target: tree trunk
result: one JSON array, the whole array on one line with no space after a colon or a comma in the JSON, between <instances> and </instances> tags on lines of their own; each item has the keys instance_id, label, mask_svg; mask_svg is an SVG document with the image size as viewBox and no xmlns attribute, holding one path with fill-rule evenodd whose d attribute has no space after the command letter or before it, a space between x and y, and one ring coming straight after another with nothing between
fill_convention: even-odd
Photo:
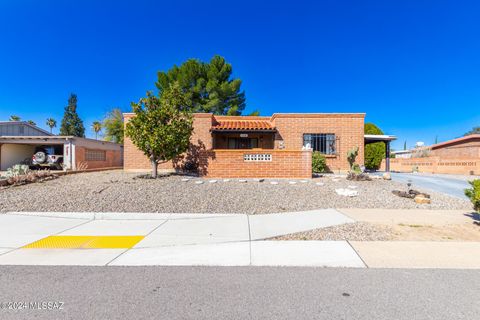
<instances>
[{"instance_id":1,"label":"tree trunk","mask_svg":"<svg viewBox=\"0 0 480 320\"><path fill-rule=\"evenodd\" d=\"M158 173L157 172L158 164L156 160L152 159L151 158L152 172L152 178L157 178Z\"/></svg>"}]
</instances>

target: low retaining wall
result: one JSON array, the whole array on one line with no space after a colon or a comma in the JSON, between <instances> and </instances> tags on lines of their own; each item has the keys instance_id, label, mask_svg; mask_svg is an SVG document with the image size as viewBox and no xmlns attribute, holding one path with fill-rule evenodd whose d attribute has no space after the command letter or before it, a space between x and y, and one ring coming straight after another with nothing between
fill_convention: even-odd
<instances>
[{"instance_id":1,"label":"low retaining wall","mask_svg":"<svg viewBox=\"0 0 480 320\"><path fill-rule=\"evenodd\" d=\"M390 159L390 171L407 172L412 172L417 167L418 172L433 173L455 174L472 175L480 175L480 158L456 158L442 159L439 157L427 157L423 158L418 158L402 159L400 158ZM381 170L385 170L385 160L383 160L381 166Z\"/></svg>"},{"instance_id":2,"label":"low retaining wall","mask_svg":"<svg viewBox=\"0 0 480 320\"><path fill-rule=\"evenodd\" d=\"M209 177L228 178L312 178L312 152L299 150L219 150L204 151L200 153L200 165L199 170L201 175Z\"/></svg>"}]
</instances>

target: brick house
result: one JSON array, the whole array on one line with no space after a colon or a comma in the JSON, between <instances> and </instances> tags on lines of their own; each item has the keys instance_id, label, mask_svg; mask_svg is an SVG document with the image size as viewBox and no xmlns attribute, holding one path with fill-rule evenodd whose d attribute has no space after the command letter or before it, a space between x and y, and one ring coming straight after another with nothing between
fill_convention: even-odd
<instances>
[{"instance_id":1,"label":"brick house","mask_svg":"<svg viewBox=\"0 0 480 320\"><path fill-rule=\"evenodd\" d=\"M176 162L160 164L158 169L164 171L181 170L186 162L192 161L196 163L200 175L210 177L233 178L245 177L250 178L311 178L311 169L312 150L325 154L330 171L346 171L350 168L346 158L348 150L358 146L360 151L356 162L363 165L364 157L364 113L274 114L270 117L250 116L220 116L207 113L196 113L194 117L194 132L191 138L191 147L189 152ZM145 171L151 168L149 161L145 155L135 147L129 138L125 136L124 149L124 169L130 171ZM125 124L135 115L131 113L124 114Z\"/></svg>"}]
</instances>

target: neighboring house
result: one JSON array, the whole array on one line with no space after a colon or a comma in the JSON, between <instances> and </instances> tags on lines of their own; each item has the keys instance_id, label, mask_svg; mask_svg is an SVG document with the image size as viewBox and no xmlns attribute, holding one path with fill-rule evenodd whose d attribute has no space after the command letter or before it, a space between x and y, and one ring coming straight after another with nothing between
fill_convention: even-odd
<instances>
[{"instance_id":1,"label":"neighboring house","mask_svg":"<svg viewBox=\"0 0 480 320\"><path fill-rule=\"evenodd\" d=\"M459 138L436 144L430 146L432 156L437 156L445 159L452 158L457 158L461 157L470 158L480 158L480 134L472 134Z\"/></svg>"},{"instance_id":2,"label":"neighboring house","mask_svg":"<svg viewBox=\"0 0 480 320\"><path fill-rule=\"evenodd\" d=\"M223 177L307 178L311 177L311 169L312 150L325 154L328 167L335 172L348 171L347 151L359 146L357 161L360 165L364 163L364 113L275 114L270 117L250 116L220 116L207 113L196 113L194 117L194 132L191 138L191 148L181 161L161 164L158 169L166 171L183 169L185 162L194 162L201 176ZM134 146L129 138L125 137L124 169L130 171L144 171L152 169L150 163L144 154ZM136 114L126 113L124 116L126 124Z\"/></svg>"},{"instance_id":3,"label":"neighboring house","mask_svg":"<svg viewBox=\"0 0 480 320\"><path fill-rule=\"evenodd\" d=\"M414 171L430 173L460 174L473 175L480 175L480 133L470 135L429 146L413 149L411 158L403 159L397 156L396 159L391 159L391 169L395 171L404 172L410 172Z\"/></svg>"},{"instance_id":4,"label":"neighboring house","mask_svg":"<svg viewBox=\"0 0 480 320\"><path fill-rule=\"evenodd\" d=\"M392 154L395 155L395 158L400 159L400 158L407 159L412 157L412 150L401 150L397 151L392 151Z\"/></svg>"},{"instance_id":5,"label":"neighboring house","mask_svg":"<svg viewBox=\"0 0 480 320\"><path fill-rule=\"evenodd\" d=\"M6 170L15 164L24 163L29 163L36 150L47 147L56 146L63 157L63 165L66 170L75 170L79 168L90 169L113 167L122 167L123 163L123 146L114 143L70 136L56 136L27 122L4 121L0 123L0 170Z\"/></svg>"}]
</instances>

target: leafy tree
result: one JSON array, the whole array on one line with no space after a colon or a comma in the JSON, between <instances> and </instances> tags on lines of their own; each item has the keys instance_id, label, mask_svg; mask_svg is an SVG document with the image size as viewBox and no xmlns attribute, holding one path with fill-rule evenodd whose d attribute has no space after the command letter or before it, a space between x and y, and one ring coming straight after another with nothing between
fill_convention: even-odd
<instances>
[{"instance_id":1,"label":"leafy tree","mask_svg":"<svg viewBox=\"0 0 480 320\"><path fill-rule=\"evenodd\" d=\"M53 129L53 128L57 126L57 121L55 119L51 118L47 118L46 120L46 124L50 129L50 133L52 133Z\"/></svg>"},{"instance_id":2,"label":"leafy tree","mask_svg":"<svg viewBox=\"0 0 480 320\"><path fill-rule=\"evenodd\" d=\"M31 125L36 126L36 123L32 120L28 120L27 123L29 123Z\"/></svg>"},{"instance_id":3,"label":"leafy tree","mask_svg":"<svg viewBox=\"0 0 480 320\"><path fill-rule=\"evenodd\" d=\"M92 129L95 133L95 139L98 140L98 134L102 129L102 123L98 121L94 121L92 124L91 129L92 127Z\"/></svg>"},{"instance_id":4,"label":"leafy tree","mask_svg":"<svg viewBox=\"0 0 480 320\"><path fill-rule=\"evenodd\" d=\"M152 177L156 179L158 164L172 160L188 150L191 135L193 131L193 117L188 107L189 103L188 99L178 83L174 83L167 89L165 89L161 97L154 96L151 92L147 92L147 96L143 98L137 103L132 103L133 110L136 115L126 124L126 134L132 141L150 160L152 168Z\"/></svg>"},{"instance_id":5,"label":"leafy tree","mask_svg":"<svg viewBox=\"0 0 480 320\"><path fill-rule=\"evenodd\" d=\"M21 119L20 117L15 115L11 115L9 119L9 121L20 121Z\"/></svg>"},{"instance_id":6,"label":"leafy tree","mask_svg":"<svg viewBox=\"0 0 480 320\"><path fill-rule=\"evenodd\" d=\"M476 179L472 181L468 181L471 186L470 190L469 188L464 190L465 194L471 201L474 207L474 211L480 212L480 179Z\"/></svg>"},{"instance_id":7,"label":"leafy tree","mask_svg":"<svg viewBox=\"0 0 480 320\"><path fill-rule=\"evenodd\" d=\"M104 139L107 141L111 141L117 143L123 144L124 140L124 126L123 115L121 109L115 108L109 112L103 121L104 133Z\"/></svg>"},{"instance_id":8,"label":"leafy tree","mask_svg":"<svg viewBox=\"0 0 480 320\"><path fill-rule=\"evenodd\" d=\"M473 127L475 128L471 128L473 129L464 134L464 136L475 134L480 134L480 127Z\"/></svg>"},{"instance_id":9,"label":"leafy tree","mask_svg":"<svg viewBox=\"0 0 480 320\"><path fill-rule=\"evenodd\" d=\"M85 137L85 129L82 121L77 113L77 95L72 93L68 101L68 104L65 108L65 110L61 125L60 131L60 135L81 137Z\"/></svg>"},{"instance_id":10,"label":"leafy tree","mask_svg":"<svg viewBox=\"0 0 480 320\"><path fill-rule=\"evenodd\" d=\"M240 91L241 83L241 79L232 79L232 68L231 64L227 63L223 57L216 55L208 63L202 62L196 59L190 59L179 66L174 65L171 69L166 72L159 72L156 84L161 96L165 90L169 88L172 83L177 82L184 93L185 93L186 99L190 101L187 106L194 112L209 112L220 115L240 115L246 106L245 92Z\"/></svg>"},{"instance_id":11,"label":"leafy tree","mask_svg":"<svg viewBox=\"0 0 480 320\"><path fill-rule=\"evenodd\" d=\"M365 146L365 168L373 170L378 170L380 167L383 158L385 158L385 142L377 142L375 143L370 143ZM374 124L372 123L365 123L365 134L371 134L382 135L383 131Z\"/></svg>"}]
</instances>

